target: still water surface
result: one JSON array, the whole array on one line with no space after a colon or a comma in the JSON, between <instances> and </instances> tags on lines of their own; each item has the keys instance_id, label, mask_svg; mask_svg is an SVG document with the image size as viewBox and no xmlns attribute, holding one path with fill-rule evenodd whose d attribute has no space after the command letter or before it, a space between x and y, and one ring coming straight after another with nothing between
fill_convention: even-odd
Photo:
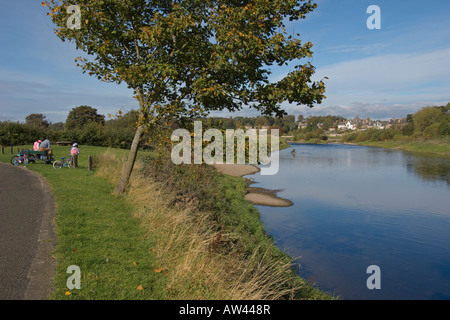
<instances>
[{"instance_id":1,"label":"still water surface","mask_svg":"<svg viewBox=\"0 0 450 320\"><path fill-rule=\"evenodd\" d=\"M395 150L347 145L323 145L291 144L291 148L280 151L279 173L272 176L255 175L245 176L257 182L253 186L271 189L281 189L278 196L292 200L294 205L287 208L256 206L262 215L262 220L267 230L274 238L279 247L287 251L300 264L299 274L308 280L312 279L318 287L346 299L450 299L450 158L421 155ZM370 275L366 272L369 265L378 265L381 271L381 289L368 290L366 282ZM296 155L291 154L292 149L296 149Z\"/></svg>"}]
</instances>

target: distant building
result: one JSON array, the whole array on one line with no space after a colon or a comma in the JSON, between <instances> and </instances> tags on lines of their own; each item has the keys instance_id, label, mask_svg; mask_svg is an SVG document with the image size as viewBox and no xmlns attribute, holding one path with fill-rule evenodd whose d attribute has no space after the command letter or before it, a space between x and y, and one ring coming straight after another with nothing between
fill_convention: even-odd
<instances>
[{"instance_id":1,"label":"distant building","mask_svg":"<svg viewBox=\"0 0 450 320\"><path fill-rule=\"evenodd\" d=\"M347 128L345 122L342 122L338 124L338 130L345 130Z\"/></svg>"},{"instance_id":2,"label":"distant building","mask_svg":"<svg viewBox=\"0 0 450 320\"><path fill-rule=\"evenodd\" d=\"M345 123L346 129L351 130L355 130L356 128L356 126L349 121L347 121L346 125Z\"/></svg>"}]
</instances>

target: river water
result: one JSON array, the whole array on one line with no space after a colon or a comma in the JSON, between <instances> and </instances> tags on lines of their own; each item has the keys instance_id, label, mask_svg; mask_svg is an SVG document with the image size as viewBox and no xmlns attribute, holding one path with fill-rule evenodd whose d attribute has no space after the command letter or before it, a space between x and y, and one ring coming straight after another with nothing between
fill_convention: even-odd
<instances>
[{"instance_id":1,"label":"river water","mask_svg":"<svg viewBox=\"0 0 450 320\"><path fill-rule=\"evenodd\" d=\"M348 145L330 144L323 145L291 144L291 148L280 151L279 172L275 175L265 175L257 174L245 176L257 182L251 186L282 190L277 195L295 202L293 206L285 208L257 206L267 231L273 236L277 245L296 259L300 275L320 288L344 299L450 299L450 158L424 155L396 150ZM366 270L371 265L379 266L379 271ZM379 289L367 285L368 279L371 285L379 285ZM290 154L292 149L296 151L295 155Z\"/></svg>"}]
</instances>

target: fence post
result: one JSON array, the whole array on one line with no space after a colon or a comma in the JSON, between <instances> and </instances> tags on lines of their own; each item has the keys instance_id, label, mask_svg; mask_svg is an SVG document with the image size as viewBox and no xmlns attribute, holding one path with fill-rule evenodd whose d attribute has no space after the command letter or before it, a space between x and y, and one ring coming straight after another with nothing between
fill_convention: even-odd
<instances>
[{"instance_id":1,"label":"fence post","mask_svg":"<svg viewBox=\"0 0 450 320\"><path fill-rule=\"evenodd\" d=\"M73 163L73 167L76 168L78 167L78 156L77 154L73 154L72 157Z\"/></svg>"},{"instance_id":2,"label":"fence post","mask_svg":"<svg viewBox=\"0 0 450 320\"><path fill-rule=\"evenodd\" d=\"M88 170L91 171L92 169L92 156L89 156L88 159Z\"/></svg>"},{"instance_id":3,"label":"fence post","mask_svg":"<svg viewBox=\"0 0 450 320\"><path fill-rule=\"evenodd\" d=\"M12 147L11 145L10 150L11 155L14 154L13 149L13 145Z\"/></svg>"},{"instance_id":4,"label":"fence post","mask_svg":"<svg viewBox=\"0 0 450 320\"><path fill-rule=\"evenodd\" d=\"M2 144L1 149L1 154L4 154L4 147Z\"/></svg>"}]
</instances>

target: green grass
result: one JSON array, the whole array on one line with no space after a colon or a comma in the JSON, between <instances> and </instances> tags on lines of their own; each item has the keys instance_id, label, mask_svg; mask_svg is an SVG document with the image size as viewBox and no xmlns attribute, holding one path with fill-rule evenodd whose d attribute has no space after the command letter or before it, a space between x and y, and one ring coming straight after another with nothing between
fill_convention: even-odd
<instances>
[{"instance_id":1,"label":"green grass","mask_svg":"<svg viewBox=\"0 0 450 320\"><path fill-rule=\"evenodd\" d=\"M55 290L50 299L164 299L164 275L150 271L157 267L155 258L150 249L155 246L155 242L145 236L145 232L137 219L132 217L132 209L124 197L116 197L111 194L114 187L109 181L95 176L95 171L88 171L88 155L97 156L108 148L80 146L79 167L75 169L62 168L56 169L41 162L27 165L29 169L37 172L46 178L52 188L56 204L57 245L54 253L57 260L57 267L54 286ZM74 289L66 296L67 289L66 282L70 275L65 272L72 264L81 268L81 290ZM55 159L67 155L68 147L54 147ZM0 161L8 162L12 155L8 153L0 156ZM119 155L127 150L113 149ZM143 290L137 290L137 286L142 286Z\"/></svg>"},{"instance_id":2,"label":"green grass","mask_svg":"<svg viewBox=\"0 0 450 320\"><path fill-rule=\"evenodd\" d=\"M361 142L356 144L370 146L397 149L408 151L422 152L427 153L432 153L442 155L450 155L450 138L446 136L439 138L427 139L423 138L419 139L405 138L395 141L391 140L385 141L372 141L374 142L367 141Z\"/></svg>"}]
</instances>

